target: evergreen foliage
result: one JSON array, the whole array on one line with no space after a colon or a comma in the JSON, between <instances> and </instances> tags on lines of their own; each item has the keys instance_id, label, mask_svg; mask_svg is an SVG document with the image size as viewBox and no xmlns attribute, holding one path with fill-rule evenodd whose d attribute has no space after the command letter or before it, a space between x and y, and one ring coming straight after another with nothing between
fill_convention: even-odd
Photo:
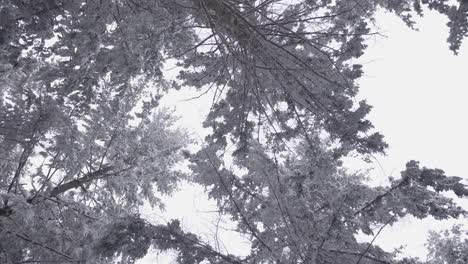
<instances>
[{"instance_id":1,"label":"evergreen foliage","mask_svg":"<svg viewBox=\"0 0 468 264\"><path fill-rule=\"evenodd\" d=\"M365 52L367 37L375 34L370 25L378 8L397 14L409 27L414 26L413 18L429 8L447 16L450 22L449 48L456 53L468 31L468 1L460 0L454 5L444 0L358 0L300 0L296 1L278 0L248 1L244 0L129 0L97 1L74 0L0 0L0 263L132 263L145 256L150 248L177 251L179 263L303 263L314 264L337 263L422 263L414 259L399 260L372 243L359 243L355 238L359 231L376 237L384 227L407 215L440 219L466 216L467 211L443 194L449 190L464 199L468 191L461 178L446 176L442 170L422 167L415 161L409 161L404 171L386 187L371 187L365 184L365 175L348 173L342 165L342 158L355 153L365 159L376 153L384 153L387 146L383 138L366 118L371 108L365 101L356 102L357 80L362 74L362 66L353 62ZM196 235L182 230L177 220L164 224L152 224L141 218L139 206L146 202L153 206L163 206L157 194L171 194L183 178L205 186L208 195L218 203L220 211L237 222L236 231L251 238L252 246L248 256L243 258L217 251ZM211 131L198 153L189 153L185 150L191 139L175 125L176 120L168 110L158 107L159 98L168 90L182 86L215 91L213 106L203 125ZM432 234L429 246L431 257L426 264L466 263L460 228L450 234ZM163 65L173 59L181 70L174 81L164 76ZM191 163L191 176L176 169L187 158ZM234 161L226 165L228 156Z\"/></svg>"}]
</instances>

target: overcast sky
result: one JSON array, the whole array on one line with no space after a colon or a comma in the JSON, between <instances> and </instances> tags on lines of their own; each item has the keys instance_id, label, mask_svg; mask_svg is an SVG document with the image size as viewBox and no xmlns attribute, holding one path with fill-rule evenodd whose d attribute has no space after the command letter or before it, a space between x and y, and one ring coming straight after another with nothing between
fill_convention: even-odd
<instances>
[{"instance_id":1,"label":"overcast sky","mask_svg":"<svg viewBox=\"0 0 468 264\"><path fill-rule=\"evenodd\" d=\"M374 164L375 168L371 173L377 183L384 183L387 176L399 176L399 172L404 169L405 163L412 159L419 160L423 166L441 168L449 175L460 176L468 180L468 155L464 152L468 151L468 105L467 101L468 93L468 45L463 45L457 57L448 49L446 19L437 14L427 13L424 18L418 20L419 31L409 30L395 15L379 14L377 18L377 25L386 37L377 37L369 41L369 47L360 61L364 66L364 76L360 81L361 88L359 98L365 99L374 107L369 117L376 127L385 137L390 146L385 157L377 157L379 165ZM167 210L164 214L148 210L145 216L156 221L163 219L180 218L184 227L188 228L208 238L215 231L212 222L217 216L205 212L215 209L214 203L207 201L202 188L184 185L178 193L167 202ZM393 227L387 227L375 242L388 250L407 244L404 254L424 258L426 254L424 246L428 230L432 229L439 230L448 228L457 221L440 222L429 219L422 221L410 218L406 218ZM179 101L194 95L186 92L172 92L165 100L166 105L175 105L177 113L181 116L181 124L194 132L194 137L203 137L201 122L209 107L210 99ZM227 232L221 232L230 253L239 254L248 249L241 239L231 235ZM152 254L138 263L172 263L169 257ZM349 167L358 168L363 164L356 162L349 162ZM468 209L468 203L464 200L464 206Z\"/></svg>"},{"instance_id":2,"label":"overcast sky","mask_svg":"<svg viewBox=\"0 0 468 264\"><path fill-rule=\"evenodd\" d=\"M398 176L400 171L404 169L405 163L412 159L420 161L422 166L442 168L447 175L463 177L468 180L467 154L468 146L468 99L468 45L463 45L458 56L453 55L445 41L448 35L447 20L438 14L428 13L424 18L418 20L418 32L409 29L400 21L391 14L380 14L376 20L386 38L379 38L372 42L362 59L365 75L361 80L360 98L365 98L374 107L369 117L379 131L384 134L389 147L386 157L377 157L384 171L377 167L374 171L376 179L379 174ZM406 254L424 258L426 254L424 243L429 229L441 230L449 227L457 221L440 222L428 219L422 221L408 218L395 226L385 229L377 240L378 244L389 250L402 244L407 244ZM466 199L461 202L468 209Z\"/></svg>"}]
</instances>

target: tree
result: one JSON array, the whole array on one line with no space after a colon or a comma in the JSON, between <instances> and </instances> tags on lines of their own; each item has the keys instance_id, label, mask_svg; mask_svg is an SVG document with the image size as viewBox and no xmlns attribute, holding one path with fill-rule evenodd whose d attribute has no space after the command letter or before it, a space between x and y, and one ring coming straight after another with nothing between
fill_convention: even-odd
<instances>
[{"instance_id":1,"label":"tree","mask_svg":"<svg viewBox=\"0 0 468 264\"><path fill-rule=\"evenodd\" d=\"M20 1L4 0L0 2L0 37L1 105L0 112L1 174L0 183L3 202L0 214L2 261L16 263L23 261L102 262L131 262L143 256L151 245L162 250L177 249L180 263L270 263L352 263L395 263L392 255L375 246L359 244L353 236L360 230L372 235L372 227L389 225L408 213L422 218L430 215L440 219L465 215L466 211L442 195L440 191L453 191L462 198L468 193L460 178L444 176L444 171L420 168L417 162L410 161L400 179L394 179L390 187L371 188L363 183L363 175L348 174L341 165L341 158L357 153L365 158L385 151L386 143L365 117L371 108L365 101L354 102L362 67L353 61L364 52L366 37L377 33L371 31L369 24L378 7L391 11L413 27L412 16L422 14L422 5L449 16L449 47L456 53L467 31L466 0L453 7L444 1L344 1L297 1L177 0L73 1L53 0ZM155 206L161 205L153 192L171 193L178 181L186 176L174 170L187 140L183 133L172 128L173 119L166 111L155 111L159 96L170 88L181 86L215 91L214 105L205 123L212 131L201 150L189 155L193 165L191 179L205 186L209 195L219 203L220 210L239 222L238 232L252 236L252 253L245 259L217 252L193 234L185 233L175 221L165 225L153 225L140 218L138 205L145 201ZM174 82L164 76L162 68L171 58L182 69ZM233 157L232 170L225 160L228 155Z\"/></svg>"},{"instance_id":2,"label":"tree","mask_svg":"<svg viewBox=\"0 0 468 264\"><path fill-rule=\"evenodd\" d=\"M86 259L91 262L98 262L92 258L101 256L92 248L104 237L102 232L121 218L138 215L138 206L147 201L153 206L161 205L154 192L169 193L183 176L173 168L181 159L180 151L188 141L184 133L173 127L174 118L165 111L152 111L158 101L151 97L149 101L142 84L136 80L124 87L110 85L110 80L101 79L93 89L92 94L86 95L78 89L63 93L63 86L51 84L47 75L53 73L56 67L38 62L19 69L2 84L3 100L1 110L2 117L0 134L2 151L1 170L2 201L0 229L1 234L2 262L37 261L55 260L66 261ZM132 258L133 254L123 254L123 259ZM134 106L146 96L141 107Z\"/></svg>"},{"instance_id":3,"label":"tree","mask_svg":"<svg viewBox=\"0 0 468 264\"><path fill-rule=\"evenodd\" d=\"M468 241L466 237L467 231L463 232L462 227L458 225L459 226L455 226L450 230L446 230L443 232L431 232L428 241L429 255L429 263L432 264L464 263L468 262Z\"/></svg>"}]
</instances>

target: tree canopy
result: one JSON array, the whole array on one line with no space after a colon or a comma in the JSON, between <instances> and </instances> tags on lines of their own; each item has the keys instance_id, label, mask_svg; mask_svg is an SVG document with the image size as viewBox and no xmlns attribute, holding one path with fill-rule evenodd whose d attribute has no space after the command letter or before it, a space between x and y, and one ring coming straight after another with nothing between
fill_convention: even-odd
<instances>
[{"instance_id":1,"label":"tree canopy","mask_svg":"<svg viewBox=\"0 0 468 264\"><path fill-rule=\"evenodd\" d=\"M299 0L295 1L279 0L248 1L240 0L125 0L103 1L69 0L0 0L0 197L0 263L131 263L143 257L151 247L161 250L176 250L179 263L421 263L410 259L399 260L372 243L359 243L355 236L360 232L377 237L381 229L407 215L440 219L465 216L468 212L443 194L449 190L459 197L468 197L468 190L460 177L448 176L441 170L423 167L416 161L409 161L399 177L390 179L391 186L372 187L365 184L366 175L348 172L342 165L342 158L356 154L365 159L376 153L385 153L387 144L366 117L371 108L365 101L356 101L362 66L355 62L365 51L367 38L376 34L371 26L378 8L397 14L410 28L414 26L414 17L433 10L448 16L450 32L447 41L451 50L456 53L468 31L468 1L420 0L385 1L381 0ZM236 231L251 238L251 250L247 257L235 256L216 250L196 235L183 230L177 220L164 224L151 223L140 216L140 207L143 203L163 207L158 194L170 194L182 179L203 185L223 214L229 215L237 224ZM203 92L214 91L213 106L203 125L210 131L199 151L191 153L186 149L191 140L178 126L172 112L158 106L159 100L168 90L193 87ZM427 263L450 263L452 258L463 259L460 238L433 234L430 248L435 257ZM175 79L165 75L163 68L172 60L180 70ZM461 248L450 251L443 246L448 239ZM189 161L190 173L179 170L181 163Z\"/></svg>"}]
</instances>

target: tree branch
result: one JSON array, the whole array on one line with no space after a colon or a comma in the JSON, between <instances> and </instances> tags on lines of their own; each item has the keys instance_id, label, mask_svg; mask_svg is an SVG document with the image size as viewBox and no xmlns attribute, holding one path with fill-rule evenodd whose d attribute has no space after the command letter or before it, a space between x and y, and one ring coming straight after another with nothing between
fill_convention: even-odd
<instances>
[{"instance_id":1,"label":"tree branch","mask_svg":"<svg viewBox=\"0 0 468 264\"><path fill-rule=\"evenodd\" d=\"M105 175L107 175L105 174L114 168L111 166L103 166L102 168L96 171L89 173L88 173L84 176L80 178L72 180L68 182L62 184L52 189L51 194L50 192L50 197L56 197L61 194L69 190L80 187L82 184L100 178Z\"/></svg>"},{"instance_id":2,"label":"tree branch","mask_svg":"<svg viewBox=\"0 0 468 264\"><path fill-rule=\"evenodd\" d=\"M39 242L28 237L24 235L11 231L7 229L4 229L6 233L12 234L13 235L25 241L36 245L44 248L48 250L69 260L74 260L74 258L57 250Z\"/></svg>"}]
</instances>

